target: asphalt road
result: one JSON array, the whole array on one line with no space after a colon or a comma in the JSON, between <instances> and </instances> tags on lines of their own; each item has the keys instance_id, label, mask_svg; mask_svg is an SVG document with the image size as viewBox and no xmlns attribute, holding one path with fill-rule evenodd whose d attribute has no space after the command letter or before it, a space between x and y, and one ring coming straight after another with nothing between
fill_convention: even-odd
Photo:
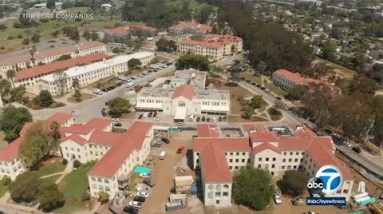
<instances>
[{"instance_id":1,"label":"asphalt road","mask_svg":"<svg viewBox=\"0 0 383 214\"><path fill-rule=\"evenodd\" d=\"M122 96L129 91L124 84L123 86L117 88L91 99L77 104L51 109L46 109L35 111L31 110L34 120L41 120L45 119L54 114L58 112L69 113L73 114L76 121L81 122L86 122L92 118L97 117L102 117L101 110L105 107L105 103L110 100L117 97ZM152 81L168 73L175 71L175 66L173 65L157 72L153 72L135 81L135 84L138 84Z\"/></svg>"}]
</instances>

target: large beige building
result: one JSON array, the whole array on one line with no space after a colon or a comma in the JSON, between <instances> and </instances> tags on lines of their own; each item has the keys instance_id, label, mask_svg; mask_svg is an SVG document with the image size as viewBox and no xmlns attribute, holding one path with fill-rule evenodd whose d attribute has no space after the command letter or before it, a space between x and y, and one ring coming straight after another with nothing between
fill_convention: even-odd
<instances>
[{"instance_id":1,"label":"large beige building","mask_svg":"<svg viewBox=\"0 0 383 214\"><path fill-rule=\"evenodd\" d=\"M36 50L34 57L34 65L32 62L31 56L28 51L24 51L20 53L15 53L5 54L1 56L0 63L0 76L6 79L6 71L13 69L17 71L31 67L40 63L48 64L56 60L60 57L64 55L70 55L72 59L78 57L96 53L100 53L108 51L105 44L100 42L94 41L90 42L84 42L79 44L69 45L58 47L40 50Z\"/></svg>"},{"instance_id":2,"label":"large beige building","mask_svg":"<svg viewBox=\"0 0 383 214\"><path fill-rule=\"evenodd\" d=\"M193 166L201 169L205 205L212 205L220 207L231 206L232 173L242 167L250 165L256 168L260 168L268 170L272 176L279 178L283 175L286 170L301 170L309 177L314 177L316 172L321 166L328 165L335 165L340 169L343 175L343 184L340 190L330 196L342 196L348 199L350 198L354 181L350 172L346 166L334 155L335 149L331 138L327 136L320 137L306 127L302 126L289 127L287 132L280 133L274 129L259 125L244 125L238 128L243 135L239 137L229 137L223 136L218 126L214 125L203 124L198 126L198 136L193 139Z\"/></svg>"},{"instance_id":3,"label":"large beige building","mask_svg":"<svg viewBox=\"0 0 383 214\"><path fill-rule=\"evenodd\" d=\"M150 143L153 138L153 131L151 123L137 122L133 123L126 133L111 133L112 123L110 119L102 119L95 118L84 124L74 124L68 127L60 127L63 138L60 144L60 149L64 158L68 160L78 160L82 163L93 161L97 161L96 165L88 172L88 178L91 197L98 197L99 192L103 191L108 193L111 199L120 192L124 190L127 185L128 178L135 166L140 165L146 160L150 152Z\"/></svg>"},{"instance_id":4,"label":"large beige building","mask_svg":"<svg viewBox=\"0 0 383 214\"><path fill-rule=\"evenodd\" d=\"M156 88L151 88L140 92L137 96L136 109L140 111L155 111L162 112L167 115L174 115L174 119L177 121L184 121L187 116L203 114L221 114L225 115L230 113L230 94L228 90L219 90L212 88L205 88L206 80L206 73L192 69L184 70L176 71L170 83L159 86Z\"/></svg>"},{"instance_id":5,"label":"large beige building","mask_svg":"<svg viewBox=\"0 0 383 214\"><path fill-rule=\"evenodd\" d=\"M63 72L46 75L40 78L40 81L35 85L37 91L47 90L53 95L58 95L67 93L73 90L72 83L73 79L79 79L80 87L84 87L101 79L127 71L128 71L128 61L131 59L137 59L141 61L141 66L145 66L151 63L154 58L154 53L150 52L138 52L128 55L119 55L109 59L82 66L71 67Z\"/></svg>"},{"instance_id":6,"label":"large beige building","mask_svg":"<svg viewBox=\"0 0 383 214\"><path fill-rule=\"evenodd\" d=\"M189 53L198 54L206 56L212 60L217 60L227 55L230 55L243 50L243 43L242 39L236 36L229 35L207 34L200 40L196 40L191 38L185 39L179 41L177 51L184 54Z\"/></svg>"}]
</instances>

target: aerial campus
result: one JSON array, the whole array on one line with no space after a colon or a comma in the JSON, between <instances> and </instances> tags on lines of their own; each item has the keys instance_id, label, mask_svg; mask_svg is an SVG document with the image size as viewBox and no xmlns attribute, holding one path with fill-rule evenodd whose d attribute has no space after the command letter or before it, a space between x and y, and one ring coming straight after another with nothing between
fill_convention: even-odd
<instances>
[{"instance_id":1,"label":"aerial campus","mask_svg":"<svg viewBox=\"0 0 383 214\"><path fill-rule=\"evenodd\" d=\"M383 213L383 103L382 86L383 76L382 3L377 1L350 3L346 0L326 1L213 1L178 0L166 1L124 1L46 0L40 1L0 0L0 213L14 214L35 213L87 213L91 214L140 213L146 214L171 213L280 213L293 214Z\"/></svg>"}]
</instances>

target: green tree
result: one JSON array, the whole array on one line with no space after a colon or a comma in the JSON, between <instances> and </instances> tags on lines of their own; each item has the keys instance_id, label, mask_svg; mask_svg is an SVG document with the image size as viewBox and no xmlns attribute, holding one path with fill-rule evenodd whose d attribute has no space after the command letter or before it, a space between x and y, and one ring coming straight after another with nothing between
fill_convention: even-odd
<instances>
[{"instance_id":1,"label":"green tree","mask_svg":"<svg viewBox=\"0 0 383 214\"><path fill-rule=\"evenodd\" d=\"M94 41L98 40L99 38L98 34L94 31L92 31L91 36L91 40Z\"/></svg>"},{"instance_id":2,"label":"green tree","mask_svg":"<svg viewBox=\"0 0 383 214\"><path fill-rule=\"evenodd\" d=\"M336 52L336 45L335 43L330 41L327 41L323 43L322 48L322 52L321 57L328 60L335 60L336 58L335 54Z\"/></svg>"},{"instance_id":3,"label":"green tree","mask_svg":"<svg viewBox=\"0 0 383 214\"><path fill-rule=\"evenodd\" d=\"M50 153L53 148L53 141L46 129L44 122L38 121L32 125L27 132L23 141L20 146L19 156L23 161L28 168L35 166L40 160Z\"/></svg>"},{"instance_id":4,"label":"green tree","mask_svg":"<svg viewBox=\"0 0 383 214\"><path fill-rule=\"evenodd\" d=\"M80 83L78 78L74 78L72 81L72 87L75 89L79 89L80 87Z\"/></svg>"},{"instance_id":5,"label":"green tree","mask_svg":"<svg viewBox=\"0 0 383 214\"><path fill-rule=\"evenodd\" d=\"M306 185L308 180L306 175L303 172L294 170L286 170L284 174L282 179L279 183L279 185L282 191L292 196L296 196L302 194L302 192L306 189Z\"/></svg>"},{"instance_id":6,"label":"green tree","mask_svg":"<svg viewBox=\"0 0 383 214\"><path fill-rule=\"evenodd\" d=\"M176 68L179 70L192 68L204 71L208 71L209 69L209 61L207 57L202 55L192 54L187 54L182 56L177 60L176 64Z\"/></svg>"},{"instance_id":7,"label":"green tree","mask_svg":"<svg viewBox=\"0 0 383 214\"><path fill-rule=\"evenodd\" d=\"M293 88L293 89L289 91L287 95L286 96L287 99L293 100L297 100L301 99L307 90L307 87L303 85L298 85L294 87Z\"/></svg>"},{"instance_id":8,"label":"green tree","mask_svg":"<svg viewBox=\"0 0 383 214\"><path fill-rule=\"evenodd\" d=\"M2 97L4 100L9 96L12 86L12 85L8 80L4 79L0 79L0 93Z\"/></svg>"},{"instance_id":9,"label":"green tree","mask_svg":"<svg viewBox=\"0 0 383 214\"><path fill-rule=\"evenodd\" d=\"M59 141L61 137L60 131L59 130L60 126L56 121L52 121L49 126L50 130L50 132L49 134L52 140L52 147L55 152L59 147Z\"/></svg>"},{"instance_id":10,"label":"green tree","mask_svg":"<svg viewBox=\"0 0 383 214\"><path fill-rule=\"evenodd\" d=\"M270 203L274 190L272 180L269 172L262 169L245 168L241 168L238 174L234 175L233 189L232 193L234 199L237 204L242 204L249 207L257 210L261 210L265 208Z\"/></svg>"},{"instance_id":11,"label":"green tree","mask_svg":"<svg viewBox=\"0 0 383 214\"><path fill-rule=\"evenodd\" d=\"M170 52L176 51L175 50L177 49L177 45L175 41L173 40L167 40L166 38L162 37L156 42L157 50L161 51Z\"/></svg>"},{"instance_id":12,"label":"green tree","mask_svg":"<svg viewBox=\"0 0 383 214\"><path fill-rule=\"evenodd\" d=\"M40 106L44 107L48 107L54 102L52 96L48 90L42 90L41 92L40 90L39 96L38 94Z\"/></svg>"},{"instance_id":13,"label":"green tree","mask_svg":"<svg viewBox=\"0 0 383 214\"><path fill-rule=\"evenodd\" d=\"M254 112L254 110L251 106L247 106L247 108L246 106L242 115L243 118L246 119L251 119L252 116Z\"/></svg>"},{"instance_id":14,"label":"green tree","mask_svg":"<svg viewBox=\"0 0 383 214\"><path fill-rule=\"evenodd\" d=\"M12 102L23 102L24 98L25 98L24 96L26 92L26 90L25 86L19 86L10 90L9 96L10 95L9 101Z\"/></svg>"},{"instance_id":15,"label":"green tree","mask_svg":"<svg viewBox=\"0 0 383 214\"><path fill-rule=\"evenodd\" d=\"M14 79L16 72L14 69L11 69L7 71L6 74L7 78L11 80L12 85L13 89L15 87L14 84Z\"/></svg>"},{"instance_id":16,"label":"green tree","mask_svg":"<svg viewBox=\"0 0 383 214\"><path fill-rule=\"evenodd\" d=\"M12 200L19 203L20 202L28 202L26 203L32 202L36 200L38 196L39 187L41 183L41 181L39 178L38 174L35 172L28 171L22 174L21 174L16 177L15 181L10 184L9 189Z\"/></svg>"},{"instance_id":17,"label":"green tree","mask_svg":"<svg viewBox=\"0 0 383 214\"><path fill-rule=\"evenodd\" d=\"M47 8L53 10L51 9L55 9L55 0L47 0L46 5Z\"/></svg>"},{"instance_id":18,"label":"green tree","mask_svg":"<svg viewBox=\"0 0 383 214\"><path fill-rule=\"evenodd\" d=\"M129 70L133 70L139 67L140 65L141 67L141 61L135 58L133 58L129 60L128 63Z\"/></svg>"},{"instance_id":19,"label":"green tree","mask_svg":"<svg viewBox=\"0 0 383 214\"><path fill-rule=\"evenodd\" d=\"M31 39L32 43L38 43L40 40L40 35L36 33L32 35Z\"/></svg>"},{"instance_id":20,"label":"green tree","mask_svg":"<svg viewBox=\"0 0 383 214\"><path fill-rule=\"evenodd\" d=\"M22 42L23 45L29 45L30 41L30 39L28 38L24 38Z\"/></svg>"},{"instance_id":21,"label":"green tree","mask_svg":"<svg viewBox=\"0 0 383 214\"><path fill-rule=\"evenodd\" d=\"M65 204L64 196L58 189L58 185L52 182L43 182L39 187L38 201L39 205L39 209L41 209L45 212L50 212L57 208L61 207Z\"/></svg>"},{"instance_id":22,"label":"green tree","mask_svg":"<svg viewBox=\"0 0 383 214\"><path fill-rule=\"evenodd\" d=\"M75 89L74 95L73 96L76 102L81 102L82 100L82 95L80 90L79 89Z\"/></svg>"},{"instance_id":23,"label":"green tree","mask_svg":"<svg viewBox=\"0 0 383 214\"><path fill-rule=\"evenodd\" d=\"M17 138L21 129L25 123L32 121L32 116L29 111L25 108L16 108L12 106L7 106L0 117L0 129L5 132L5 141L6 139L9 143L10 142Z\"/></svg>"},{"instance_id":24,"label":"green tree","mask_svg":"<svg viewBox=\"0 0 383 214\"><path fill-rule=\"evenodd\" d=\"M92 37L92 36L89 30L90 29L87 29L83 31L83 36L88 42Z\"/></svg>"},{"instance_id":25,"label":"green tree","mask_svg":"<svg viewBox=\"0 0 383 214\"><path fill-rule=\"evenodd\" d=\"M260 108L263 102L263 99L261 95L254 95L249 104L253 109L257 109Z\"/></svg>"},{"instance_id":26,"label":"green tree","mask_svg":"<svg viewBox=\"0 0 383 214\"><path fill-rule=\"evenodd\" d=\"M100 193L99 191L99 196L98 201L102 203L103 204L109 201L109 194L107 192L101 191Z\"/></svg>"},{"instance_id":27,"label":"green tree","mask_svg":"<svg viewBox=\"0 0 383 214\"><path fill-rule=\"evenodd\" d=\"M80 38L79 32L77 28L78 27L72 26L70 27L66 27L62 28L62 31L65 36L69 37L69 39L74 40L72 41L78 42Z\"/></svg>"},{"instance_id":28,"label":"green tree","mask_svg":"<svg viewBox=\"0 0 383 214\"><path fill-rule=\"evenodd\" d=\"M122 114L127 113L131 110L130 109L131 105L129 101L123 98L119 97L116 98L108 102L109 108L109 114L113 117L120 117Z\"/></svg>"}]
</instances>

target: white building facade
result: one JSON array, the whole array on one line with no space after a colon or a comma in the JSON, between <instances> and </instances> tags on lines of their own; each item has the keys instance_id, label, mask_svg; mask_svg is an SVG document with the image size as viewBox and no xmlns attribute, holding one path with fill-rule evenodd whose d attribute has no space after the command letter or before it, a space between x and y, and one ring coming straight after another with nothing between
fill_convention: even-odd
<instances>
[{"instance_id":1,"label":"white building facade","mask_svg":"<svg viewBox=\"0 0 383 214\"><path fill-rule=\"evenodd\" d=\"M149 64L154 58L154 53L148 52L139 52L134 54L126 55L120 55L113 58L83 66L79 67L73 67L68 69L61 73L55 74L51 74L41 77L41 81L37 85L37 90L47 90L53 95L58 95L68 93L73 90L72 86L72 82L74 79L78 79L81 87L86 86L99 80L104 78L119 74L120 73L128 71L128 61L132 59L137 59L141 61L141 66L145 66Z\"/></svg>"}]
</instances>

